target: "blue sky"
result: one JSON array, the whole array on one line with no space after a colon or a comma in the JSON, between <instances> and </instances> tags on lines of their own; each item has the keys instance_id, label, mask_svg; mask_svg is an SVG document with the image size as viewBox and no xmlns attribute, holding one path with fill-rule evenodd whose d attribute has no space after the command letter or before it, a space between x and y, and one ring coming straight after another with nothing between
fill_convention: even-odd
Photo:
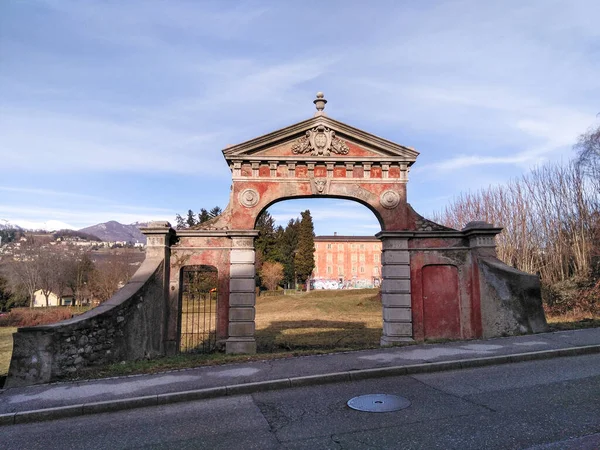
<instances>
[{"instance_id":1,"label":"blue sky","mask_svg":"<svg viewBox=\"0 0 600 450\"><path fill-rule=\"evenodd\" d=\"M578 135L597 123L600 110L600 4L597 0L483 1L270 1L132 1L7 0L0 2L0 218L29 227L53 220L78 228L113 219L125 223L160 219L173 221L175 213L227 205L231 176L220 151L226 147L311 117L315 92L325 91L327 115L400 144L416 148L421 153L411 173L407 197L415 209L425 215L442 208L460 192L503 183L546 161L566 161L574 156L571 148ZM366 208L348 201L283 201L269 210L282 224L306 208L312 209L317 234L372 234L379 230L376 219Z\"/></svg>"}]
</instances>

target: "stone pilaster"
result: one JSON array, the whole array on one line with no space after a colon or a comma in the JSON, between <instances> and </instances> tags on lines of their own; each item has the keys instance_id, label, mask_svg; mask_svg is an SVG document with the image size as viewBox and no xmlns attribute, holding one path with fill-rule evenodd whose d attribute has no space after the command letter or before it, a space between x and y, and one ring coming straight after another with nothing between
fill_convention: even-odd
<instances>
[{"instance_id":1,"label":"stone pilaster","mask_svg":"<svg viewBox=\"0 0 600 450\"><path fill-rule=\"evenodd\" d=\"M169 355L177 354L177 339L171 339L169 335L169 323L171 319L172 305L172 301L178 301L170 298L169 283L170 285L170 269L171 241L175 233L168 221L156 221L149 223L148 227L142 228L140 231L147 237L146 252L146 259L159 259L163 260L163 268L162 281L164 305L163 306L163 323L162 338L164 354Z\"/></svg>"},{"instance_id":2,"label":"stone pilaster","mask_svg":"<svg viewBox=\"0 0 600 450\"><path fill-rule=\"evenodd\" d=\"M258 231L252 230L248 231L232 232L230 236L232 240L232 247L230 253L230 281L228 338L226 342L226 353L248 354L256 353L255 328L255 261L254 238L258 235Z\"/></svg>"},{"instance_id":3,"label":"stone pilaster","mask_svg":"<svg viewBox=\"0 0 600 450\"><path fill-rule=\"evenodd\" d=\"M398 342L413 341L411 297L410 262L407 237L394 236L394 232L380 232L376 236L382 240L382 280L381 292L383 311L383 335L381 339L381 346L387 346Z\"/></svg>"},{"instance_id":4,"label":"stone pilaster","mask_svg":"<svg viewBox=\"0 0 600 450\"><path fill-rule=\"evenodd\" d=\"M469 241L469 247L475 250L480 256L496 256L496 251L495 236L501 232L502 228L493 227L493 225L482 221L473 221L475 222L470 222L464 227L462 231Z\"/></svg>"}]
</instances>

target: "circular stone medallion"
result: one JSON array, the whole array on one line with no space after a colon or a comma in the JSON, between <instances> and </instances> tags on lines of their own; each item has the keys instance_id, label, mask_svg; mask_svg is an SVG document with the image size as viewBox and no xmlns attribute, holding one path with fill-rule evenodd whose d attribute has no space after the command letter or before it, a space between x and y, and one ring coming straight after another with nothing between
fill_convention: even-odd
<instances>
[{"instance_id":1,"label":"circular stone medallion","mask_svg":"<svg viewBox=\"0 0 600 450\"><path fill-rule=\"evenodd\" d=\"M391 190L387 190L381 194L380 199L380 203L384 208L388 209L392 209L396 207L400 202L400 195L396 192Z\"/></svg>"},{"instance_id":2,"label":"circular stone medallion","mask_svg":"<svg viewBox=\"0 0 600 450\"><path fill-rule=\"evenodd\" d=\"M239 194L238 199L241 204L246 207L254 207L259 201L260 197L257 191L253 189L247 188L249 189L245 189Z\"/></svg>"}]
</instances>

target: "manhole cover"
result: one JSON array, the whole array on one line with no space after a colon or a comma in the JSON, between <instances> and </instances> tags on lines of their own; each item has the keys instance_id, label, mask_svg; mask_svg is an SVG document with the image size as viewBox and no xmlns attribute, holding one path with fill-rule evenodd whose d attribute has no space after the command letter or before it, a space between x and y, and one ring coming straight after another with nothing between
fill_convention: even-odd
<instances>
[{"instance_id":1,"label":"manhole cover","mask_svg":"<svg viewBox=\"0 0 600 450\"><path fill-rule=\"evenodd\" d=\"M385 394L370 394L355 397L349 400L346 404L351 408L359 411L372 412L388 412L400 410L408 407L411 403L409 400L401 396Z\"/></svg>"}]
</instances>

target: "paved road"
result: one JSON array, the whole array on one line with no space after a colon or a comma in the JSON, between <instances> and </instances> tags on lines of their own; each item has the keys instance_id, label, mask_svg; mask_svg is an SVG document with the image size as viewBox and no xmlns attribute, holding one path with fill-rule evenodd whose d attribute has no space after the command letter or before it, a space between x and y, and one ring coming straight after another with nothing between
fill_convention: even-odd
<instances>
[{"instance_id":1,"label":"paved road","mask_svg":"<svg viewBox=\"0 0 600 450\"><path fill-rule=\"evenodd\" d=\"M164 448L183 449L209 448L214 449L409 449L414 448L439 449L593 449L600 448L600 355L588 355L464 370L307 387L149 408L39 423L5 427L0 430L0 449L114 449L131 448L160 449ZM409 408L397 412L374 414L351 410L345 404L349 398L368 393L388 393L404 396L412 402Z\"/></svg>"}]
</instances>

